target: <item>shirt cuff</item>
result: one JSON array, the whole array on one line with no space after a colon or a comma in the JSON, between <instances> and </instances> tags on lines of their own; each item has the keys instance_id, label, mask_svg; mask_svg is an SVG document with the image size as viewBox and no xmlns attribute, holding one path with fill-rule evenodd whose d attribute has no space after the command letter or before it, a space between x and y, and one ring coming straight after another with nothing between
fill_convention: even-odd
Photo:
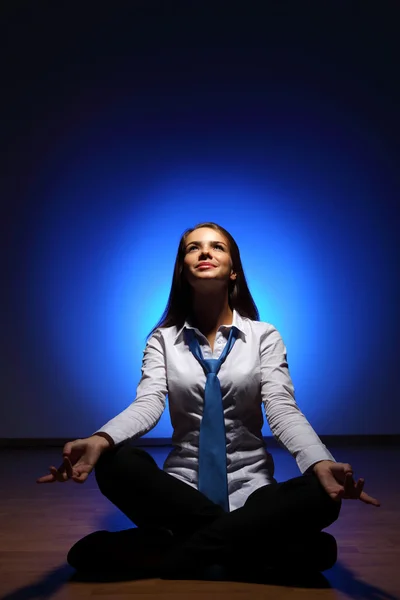
<instances>
[{"instance_id":1,"label":"shirt cuff","mask_svg":"<svg viewBox=\"0 0 400 600\"><path fill-rule=\"evenodd\" d=\"M91 434L92 436L98 434L96 435L106 434L108 439L109 437L112 441L114 446L129 438L125 433L120 430L116 428L111 427L107 427L105 424L101 429L97 430Z\"/></svg>"},{"instance_id":2,"label":"shirt cuff","mask_svg":"<svg viewBox=\"0 0 400 600\"><path fill-rule=\"evenodd\" d=\"M313 465L318 462L324 460L330 460L336 462L335 458L334 458L325 445L321 444L319 445L313 445L299 452L296 456L296 461L299 468L302 474Z\"/></svg>"}]
</instances>

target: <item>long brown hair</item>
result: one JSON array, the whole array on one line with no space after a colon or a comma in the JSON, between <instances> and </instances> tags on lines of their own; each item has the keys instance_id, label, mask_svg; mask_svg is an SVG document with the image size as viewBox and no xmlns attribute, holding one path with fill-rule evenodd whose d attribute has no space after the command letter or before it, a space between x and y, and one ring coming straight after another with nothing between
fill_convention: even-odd
<instances>
[{"instance_id":1,"label":"long brown hair","mask_svg":"<svg viewBox=\"0 0 400 600\"><path fill-rule=\"evenodd\" d=\"M197 229L206 227L216 230L226 237L229 243L230 254L232 259L232 268L237 275L235 280L229 280L228 299L230 308L235 310L242 316L259 322L259 312L249 290L241 261L238 245L230 233L221 226L213 222L203 222L185 231L180 240L174 267L171 289L166 307L160 319L147 336L147 340L157 328L165 328L176 325L178 329L182 327L191 312L191 289L183 273L186 239L190 233Z\"/></svg>"}]
</instances>

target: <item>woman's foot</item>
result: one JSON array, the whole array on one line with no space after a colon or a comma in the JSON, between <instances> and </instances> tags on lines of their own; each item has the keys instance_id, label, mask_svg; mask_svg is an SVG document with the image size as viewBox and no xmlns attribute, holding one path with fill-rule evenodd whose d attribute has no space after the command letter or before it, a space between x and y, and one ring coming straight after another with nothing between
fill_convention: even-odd
<instances>
[{"instance_id":1,"label":"woman's foot","mask_svg":"<svg viewBox=\"0 0 400 600\"><path fill-rule=\"evenodd\" d=\"M74 544L68 552L67 563L81 573L103 573L101 574L139 570L156 569L159 564L172 544L173 537L171 532L165 529L134 528L115 532L104 531L96 531L86 536Z\"/></svg>"}]
</instances>

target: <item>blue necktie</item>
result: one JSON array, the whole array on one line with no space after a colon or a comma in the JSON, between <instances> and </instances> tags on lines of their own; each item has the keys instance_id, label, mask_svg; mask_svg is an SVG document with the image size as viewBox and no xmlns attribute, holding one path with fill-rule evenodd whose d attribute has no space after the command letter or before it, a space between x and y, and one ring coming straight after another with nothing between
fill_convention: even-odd
<instances>
[{"instance_id":1,"label":"blue necktie","mask_svg":"<svg viewBox=\"0 0 400 600\"><path fill-rule=\"evenodd\" d=\"M211 500L224 508L229 513L228 485L227 480L226 436L220 383L217 374L222 364L235 343L238 332L237 328L232 325L226 345L219 359L204 359L201 352L200 346L193 329L187 330L189 342L189 348L203 368L207 377L205 386L203 415L200 427L199 450L199 478L198 489Z\"/></svg>"}]
</instances>

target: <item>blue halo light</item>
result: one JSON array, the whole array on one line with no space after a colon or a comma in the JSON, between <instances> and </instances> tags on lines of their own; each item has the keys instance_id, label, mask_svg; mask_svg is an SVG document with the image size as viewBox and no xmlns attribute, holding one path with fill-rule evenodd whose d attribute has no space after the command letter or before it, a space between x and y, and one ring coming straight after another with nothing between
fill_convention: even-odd
<instances>
[{"instance_id":1,"label":"blue halo light","mask_svg":"<svg viewBox=\"0 0 400 600\"><path fill-rule=\"evenodd\" d=\"M268 181L254 182L247 173L222 175L186 169L134 193L135 185L129 182L111 195L107 189L83 210L79 201L88 182L77 182L77 189L66 187L53 211L49 206L45 215L33 271L35 277L34 302L42 324L48 359L85 399L94 429L125 408L135 398L146 335L159 319L167 302L179 239L184 230L202 221L215 221L230 231L238 243L248 284L260 312L260 319L276 325L287 346L289 364L300 406L317 427L329 430L329 413L346 409L338 405L338 398L349 393L354 380L366 363L370 350L361 337L361 321L354 320L354 311L360 294L368 288L370 308L379 301L369 284L358 281L357 289L348 285L353 267L346 254L339 259L336 223L305 207L299 207L296 198L270 191ZM167 412L149 436L169 437L172 432ZM342 228L340 247L351 242ZM322 247L316 231L330 242ZM346 262L345 274L339 272Z\"/></svg>"}]
</instances>

